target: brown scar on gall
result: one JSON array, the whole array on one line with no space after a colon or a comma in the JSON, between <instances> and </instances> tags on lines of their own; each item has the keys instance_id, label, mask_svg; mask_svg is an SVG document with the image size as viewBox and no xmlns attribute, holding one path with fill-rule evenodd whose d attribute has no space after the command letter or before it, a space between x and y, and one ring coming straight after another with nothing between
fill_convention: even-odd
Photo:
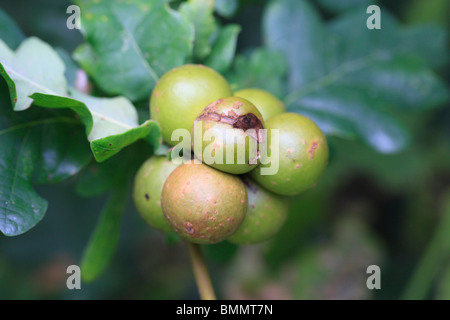
<instances>
[{"instance_id":1,"label":"brown scar on gall","mask_svg":"<svg viewBox=\"0 0 450 320\"><path fill-rule=\"evenodd\" d=\"M313 141L309 149L308 150L309 155L309 159L313 159L316 148L317 150L318 145L317 141Z\"/></svg>"},{"instance_id":2,"label":"brown scar on gall","mask_svg":"<svg viewBox=\"0 0 450 320\"><path fill-rule=\"evenodd\" d=\"M231 110L227 113L228 117L229 117L233 119L237 119L239 116L235 111Z\"/></svg>"},{"instance_id":3,"label":"brown scar on gall","mask_svg":"<svg viewBox=\"0 0 450 320\"><path fill-rule=\"evenodd\" d=\"M192 224L190 222L186 222L186 226L185 231L189 234L193 234L195 233L195 229L194 229Z\"/></svg>"},{"instance_id":4,"label":"brown scar on gall","mask_svg":"<svg viewBox=\"0 0 450 320\"><path fill-rule=\"evenodd\" d=\"M217 109L217 105L223 102L223 99L219 99L211 103L205 107L205 113L214 113Z\"/></svg>"},{"instance_id":5,"label":"brown scar on gall","mask_svg":"<svg viewBox=\"0 0 450 320\"><path fill-rule=\"evenodd\" d=\"M262 133L263 126L262 123L258 117L252 113L245 114L239 116L235 111L229 111L228 114L220 114L216 113L217 109L217 104L223 101L219 99L215 102L207 106L204 111L201 115L197 117L196 121L208 120L231 125L233 128L242 129L244 132L250 129L254 129L258 135L255 137L251 136L259 143L263 142L265 137Z\"/></svg>"},{"instance_id":6,"label":"brown scar on gall","mask_svg":"<svg viewBox=\"0 0 450 320\"><path fill-rule=\"evenodd\" d=\"M241 101L237 101L237 102L233 104L233 108L235 109L239 109L243 104Z\"/></svg>"}]
</instances>

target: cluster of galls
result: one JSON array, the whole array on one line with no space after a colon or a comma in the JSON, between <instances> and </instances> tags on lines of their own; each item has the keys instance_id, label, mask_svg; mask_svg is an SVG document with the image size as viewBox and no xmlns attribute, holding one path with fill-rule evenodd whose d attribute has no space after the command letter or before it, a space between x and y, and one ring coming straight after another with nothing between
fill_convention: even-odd
<instances>
[{"instance_id":1,"label":"cluster of galls","mask_svg":"<svg viewBox=\"0 0 450 320\"><path fill-rule=\"evenodd\" d=\"M283 103L270 93L259 89L245 89L232 93L230 86L222 76L210 68L199 65L186 65L167 72L159 81L153 90L150 102L151 117L159 123L164 141L173 146L179 142L172 140L172 133L177 129L185 129L192 132L195 125L201 123L202 133L214 133L214 137L220 137L227 129L233 136L214 141L212 153L222 151L223 163L199 163L198 159L202 159L202 152L211 145L202 140L199 148L193 147L193 160L179 165L163 156L153 156L142 165L136 176L133 196L138 211L151 226L166 232L174 231L187 241L204 244L211 244L227 240L237 244L251 244L265 241L277 233L287 218L289 208L286 196L297 195L314 186L327 166L328 158L328 148L326 137L313 121L299 114L286 112ZM271 158L271 164L251 155L259 155L258 144L249 144L250 138L260 143L264 138L269 152L278 156ZM232 143L235 150L245 150L245 163L226 161L226 150ZM263 169L275 165L279 170L274 174L262 174ZM277 144L270 140L275 136L270 133L275 128L277 132ZM259 135L260 129L266 129L265 135Z\"/></svg>"}]
</instances>

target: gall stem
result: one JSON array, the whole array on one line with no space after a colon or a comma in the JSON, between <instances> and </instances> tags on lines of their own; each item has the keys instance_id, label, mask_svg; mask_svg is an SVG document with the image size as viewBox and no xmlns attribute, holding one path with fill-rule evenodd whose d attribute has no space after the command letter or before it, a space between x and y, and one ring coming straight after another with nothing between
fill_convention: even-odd
<instances>
[{"instance_id":1,"label":"gall stem","mask_svg":"<svg viewBox=\"0 0 450 320\"><path fill-rule=\"evenodd\" d=\"M192 265L193 271L200 296L201 300L216 300L214 291L204 258L200 245L188 242L187 244Z\"/></svg>"}]
</instances>

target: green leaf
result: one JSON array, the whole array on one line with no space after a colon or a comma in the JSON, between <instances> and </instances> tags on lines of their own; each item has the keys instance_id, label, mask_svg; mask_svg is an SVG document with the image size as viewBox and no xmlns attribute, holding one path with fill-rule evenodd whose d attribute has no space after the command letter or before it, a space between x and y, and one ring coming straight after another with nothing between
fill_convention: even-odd
<instances>
[{"instance_id":1,"label":"green leaf","mask_svg":"<svg viewBox=\"0 0 450 320\"><path fill-rule=\"evenodd\" d=\"M234 91L245 88L258 88L266 90L279 97L282 97L285 93L285 78L287 70L286 62L282 54L276 51L259 48L246 55L238 55L236 58L231 72L227 74L227 78L231 85Z\"/></svg>"},{"instance_id":2,"label":"green leaf","mask_svg":"<svg viewBox=\"0 0 450 320\"><path fill-rule=\"evenodd\" d=\"M217 38L213 46L211 53L206 62L206 65L214 69L220 73L225 73L229 68L232 63L235 56L238 35L241 30L241 26L233 24L229 24L221 29Z\"/></svg>"},{"instance_id":3,"label":"green leaf","mask_svg":"<svg viewBox=\"0 0 450 320\"><path fill-rule=\"evenodd\" d=\"M17 48L22 41L25 37L23 33L13 20L0 8L0 39L4 41L9 47L14 49Z\"/></svg>"},{"instance_id":4,"label":"green leaf","mask_svg":"<svg viewBox=\"0 0 450 320\"><path fill-rule=\"evenodd\" d=\"M56 48L56 50L59 56L63 62L65 66L65 76L68 83L69 87L76 87L77 72L80 70L79 66L77 65L68 52L61 48Z\"/></svg>"},{"instance_id":5,"label":"green leaf","mask_svg":"<svg viewBox=\"0 0 450 320\"><path fill-rule=\"evenodd\" d=\"M357 131L353 122L346 117L346 115L342 114L331 113L327 110L319 110L315 108L308 108L296 106L291 106L290 110L301 114L308 117L314 121L326 134L331 135L340 136L349 139L354 139L358 136Z\"/></svg>"},{"instance_id":6,"label":"green leaf","mask_svg":"<svg viewBox=\"0 0 450 320\"><path fill-rule=\"evenodd\" d=\"M103 273L110 263L116 250L120 234L121 219L126 207L128 196L127 188L129 184L123 183L118 183L116 188L113 192L103 210L93 233L84 251L81 263L81 273L83 281L87 282L91 282Z\"/></svg>"},{"instance_id":7,"label":"green leaf","mask_svg":"<svg viewBox=\"0 0 450 320\"><path fill-rule=\"evenodd\" d=\"M94 161L82 172L77 185L77 193L82 196L89 197L98 196L113 188L123 177L126 172L126 167L129 162L123 162L122 153L101 163Z\"/></svg>"},{"instance_id":8,"label":"green leaf","mask_svg":"<svg viewBox=\"0 0 450 320\"><path fill-rule=\"evenodd\" d=\"M125 176L134 174L142 163L152 155L153 151L146 142L142 141L127 147L127 149L115 156L101 163L94 161L91 162L80 174L77 185L77 193L86 197L98 196L114 188L121 180Z\"/></svg>"},{"instance_id":9,"label":"green leaf","mask_svg":"<svg viewBox=\"0 0 450 320\"><path fill-rule=\"evenodd\" d=\"M355 130L358 137L378 151L386 153L396 152L406 147L409 141L409 133L399 122L393 114L393 110L421 110L438 106L448 100L449 94L446 85L426 66L437 65L443 62L445 53L443 42L446 34L441 30L438 35L437 43L426 49L421 49L421 41L432 43L427 38L436 27L420 29L416 26L412 29L403 29L387 11L383 11L382 30L370 30L365 26L367 17L359 11L350 13L338 18L327 25L323 22L314 8L307 1L279 0L271 3L267 8L264 19L265 40L269 48L281 49L289 64L288 85L290 93L284 99L288 109L300 112L304 110L330 134L347 137L352 126ZM326 125L320 117L313 115L316 111L329 114ZM347 124L343 128L342 119L347 119ZM432 63L435 58L439 63ZM424 38L418 39L418 34Z\"/></svg>"},{"instance_id":10,"label":"green leaf","mask_svg":"<svg viewBox=\"0 0 450 320\"><path fill-rule=\"evenodd\" d=\"M448 64L449 60L448 49L448 32L443 28L439 26L431 24L422 24L420 25L413 25L402 30L402 37L404 41L405 51L410 50L416 56L421 58L423 62L427 64L430 67L435 69L440 68Z\"/></svg>"},{"instance_id":11,"label":"green leaf","mask_svg":"<svg viewBox=\"0 0 450 320\"><path fill-rule=\"evenodd\" d=\"M297 112L301 114L317 111L328 114L329 120L325 127L320 118L314 113L310 114L312 120L318 123L319 127L327 134L340 134L342 129L342 119L346 119L357 134L357 136L362 138L367 144L382 153L391 153L404 148L410 143L410 137L409 133L400 122L387 111L380 102L374 100L370 95L363 91L356 91L352 86L343 86L334 85L322 90L317 90L301 99L297 104L291 104L287 110ZM336 125L330 123L332 118L336 118ZM346 137L350 132L344 131L346 134L342 137Z\"/></svg>"},{"instance_id":12,"label":"green leaf","mask_svg":"<svg viewBox=\"0 0 450 320\"><path fill-rule=\"evenodd\" d=\"M274 1L267 6L263 19L263 27L265 41L268 47L282 52L285 56L289 65L290 69L288 76L289 89L294 90L322 76L327 70L327 64L333 63L333 59L327 59L327 55L337 54L336 48L330 51L330 46L336 45L336 39L331 38L325 27L314 8L307 2L303 0L281 0L279 1Z\"/></svg>"},{"instance_id":13,"label":"green leaf","mask_svg":"<svg viewBox=\"0 0 450 320\"><path fill-rule=\"evenodd\" d=\"M122 1L118 0L104 1L79 0L75 2L80 6L82 14L82 31L87 42L76 49L74 56L79 63L93 78L101 89L112 95L124 95L133 101L148 98L153 88L160 76L172 68L186 63L192 52L194 31L191 24L178 13L170 9L165 0L156 0L152 1L138 0Z\"/></svg>"},{"instance_id":14,"label":"green leaf","mask_svg":"<svg viewBox=\"0 0 450 320\"><path fill-rule=\"evenodd\" d=\"M371 67L370 76L367 75L366 70L356 70L350 74L342 76L338 83L345 84L361 92L365 92L372 98L380 102L384 102L393 108L401 110L422 110L435 107L445 102L448 97L447 89L443 81L440 79L428 69L423 67L423 63L415 57L402 56L404 57L396 57L388 61L380 61Z\"/></svg>"},{"instance_id":15,"label":"green leaf","mask_svg":"<svg viewBox=\"0 0 450 320\"><path fill-rule=\"evenodd\" d=\"M180 14L190 21L194 26L195 33L193 53L195 58L202 60L210 54L211 50L211 41L217 27L215 21L213 13L214 9L214 0L189 0L181 4L179 10Z\"/></svg>"},{"instance_id":16,"label":"green leaf","mask_svg":"<svg viewBox=\"0 0 450 320\"><path fill-rule=\"evenodd\" d=\"M88 108L81 102L77 100L68 97L58 96L49 95L40 93L35 93L29 96L32 100L34 105L46 108L57 109L70 109L77 113L81 121L86 127L86 136L92 131L94 123L92 115Z\"/></svg>"},{"instance_id":17,"label":"green leaf","mask_svg":"<svg viewBox=\"0 0 450 320\"><path fill-rule=\"evenodd\" d=\"M215 11L220 15L223 17L227 18L231 18L236 12L239 6L239 4L238 0L215 0Z\"/></svg>"},{"instance_id":18,"label":"green leaf","mask_svg":"<svg viewBox=\"0 0 450 320\"><path fill-rule=\"evenodd\" d=\"M0 95L0 143L2 154L0 158L0 231L7 236L14 236L24 233L36 225L43 217L47 208L47 201L39 196L33 188L32 184L52 183L61 181L73 176L90 161L92 157L84 137L82 126L79 121L61 113L57 113L40 110L29 110L18 113L11 110L5 95ZM4 87L2 82L0 90Z\"/></svg>"},{"instance_id":19,"label":"green leaf","mask_svg":"<svg viewBox=\"0 0 450 320\"><path fill-rule=\"evenodd\" d=\"M161 133L161 129L158 123L156 122L150 121L151 123L152 128L149 134L145 137L145 140L149 145L150 143L151 151L154 152L159 149L161 145L163 142Z\"/></svg>"},{"instance_id":20,"label":"green leaf","mask_svg":"<svg viewBox=\"0 0 450 320\"><path fill-rule=\"evenodd\" d=\"M27 108L33 103L41 107L57 109L68 108L76 112L80 119L86 125L86 134L91 144L92 151L97 161L101 162L116 154L122 149L140 139L145 138L151 143L158 144L159 128L157 124L152 121L147 121L139 126L137 111L128 99L123 97L109 98L97 98L82 94L74 90L71 91L71 98L67 97L66 80L64 76L64 65L56 52L47 44L36 38L31 38L24 41L14 54L4 43L0 41L0 73L8 84L11 99L16 110L23 110ZM49 56L52 60L39 64L35 57L35 51ZM46 63L56 66L44 70ZM55 80L50 80L53 76Z\"/></svg>"},{"instance_id":21,"label":"green leaf","mask_svg":"<svg viewBox=\"0 0 450 320\"><path fill-rule=\"evenodd\" d=\"M99 139L91 141L91 147L95 157L98 162L101 162L109 158L119 152L123 147L131 144L135 142L140 139L147 137L153 129L157 128L159 126L153 121L150 120L137 127L129 130L121 134L114 135Z\"/></svg>"},{"instance_id":22,"label":"green leaf","mask_svg":"<svg viewBox=\"0 0 450 320\"><path fill-rule=\"evenodd\" d=\"M354 10L359 7L362 16L364 16L366 12L366 8L371 5L375 4L379 1L369 0L338 0L340 1L332 0L316 0L320 5L331 12L337 13L346 12L344 11ZM367 14L366 18L369 16Z\"/></svg>"},{"instance_id":23,"label":"green leaf","mask_svg":"<svg viewBox=\"0 0 450 320\"><path fill-rule=\"evenodd\" d=\"M125 173L124 167L128 165L127 161L123 162L123 155L121 152L120 154L101 163L94 161L83 170L77 184L77 193L82 196L87 197L98 196L113 188L123 177Z\"/></svg>"},{"instance_id":24,"label":"green leaf","mask_svg":"<svg viewBox=\"0 0 450 320\"><path fill-rule=\"evenodd\" d=\"M72 96L78 100L64 97L53 96L36 93L31 96L35 104L42 107L51 108L69 108L76 112L80 117L81 121L85 124L87 133L95 159L100 163L116 154L125 147L135 142L140 139L145 138L154 130L158 130L158 126L154 121L149 120L140 125L137 124L138 119L136 110L129 100L123 97L111 98L98 98L85 95L76 91L72 91Z\"/></svg>"},{"instance_id":25,"label":"green leaf","mask_svg":"<svg viewBox=\"0 0 450 320\"><path fill-rule=\"evenodd\" d=\"M367 17L356 11L341 16L333 20L329 24L329 31L338 36L345 55L340 59L353 60L363 57L370 58L366 61L370 63L381 61L381 62L400 57L411 56L419 58L428 66L434 68L444 66L449 60L448 51L448 32L443 28L437 25L429 24L418 24L409 26L403 26L387 11L383 11L382 26L381 30L373 30L358 27L365 25Z\"/></svg>"},{"instance_id":26,"label":"green leaf","mask_svg":"<svg viewBox=\"0 0 450 320\"><path fill-rule=\"evenodd\" d=\"M32 99L28 96L36 92L54 95L61 95L63 96L67 94L67 84L64 75L65 67L58 55L49 45L37 38L32 37L25 40L19 47L16 52L11 51L6 44L0 40L0 63L1 61L0 73L6 80L10 89L10 95L12 104L15 111L25 110L31 106Z\"/></svg>"}]
</instances>

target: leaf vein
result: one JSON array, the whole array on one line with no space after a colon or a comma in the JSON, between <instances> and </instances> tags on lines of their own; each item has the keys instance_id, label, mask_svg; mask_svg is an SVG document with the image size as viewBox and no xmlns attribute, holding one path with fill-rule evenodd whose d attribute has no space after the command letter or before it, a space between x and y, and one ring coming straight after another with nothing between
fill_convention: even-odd
<instances>
[{"instance_id":1,"label":"leaf vein","mask_svg":"<svg viewBox=\"0 0 450 320\"><path fill-rule=\"evenodd\" d=\"M125 38L129 40L132 47L143 63L145 69L155 81L156 83L159 79L159 77L150 65L143 55L142 51L138 45L132 33L126 27L123 23L119 16L116 14L115 10L112 10L112 13L120 25L123 29Z\"/></svg>"}]
</instances>

